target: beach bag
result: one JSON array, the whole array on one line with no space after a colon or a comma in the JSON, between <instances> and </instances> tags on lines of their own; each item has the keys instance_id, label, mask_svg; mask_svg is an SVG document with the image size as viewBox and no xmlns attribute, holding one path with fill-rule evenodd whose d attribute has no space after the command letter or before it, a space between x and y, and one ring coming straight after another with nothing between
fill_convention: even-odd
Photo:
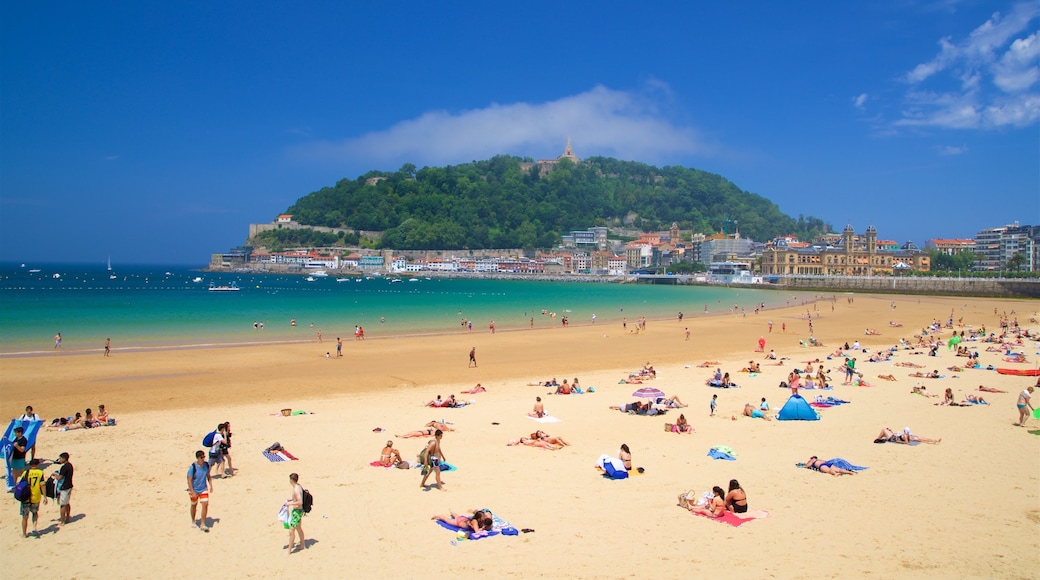
<instances>
[{"instance_id":1,"label":"beach bag","mask_svg":"<svg viewBox=\"0 0 1040 580\"><path fill-rule=\"evenodd\" d=\"M428 457L429 441L426 446L419 452L418 456L418 460L419 464L424 466L428 465L429 461L428 462Z\"/></svg>"},{"instance_id":2,"label":"beach bag","mask_svg":"<svg viewBox=\"0 0 1040 580\"><path fill-rule=\"evenodd\" d=\"M283 504L280 509L278 513L278 520L283 524L288 524L290 521L290 513L289 509L286 504Z\"/></svg>"},{"instance_id":3,"label":"beach bag","mask_svg":"<svg viewBox=\"0 0 1040 580\"><path fill-rule=\"evenodd\" d=\"M31 491L27 477L27 471L26 474L22 476L14 488L13 495L15 500L24 503L28 502L31 497Z\"/></svg>"},{"instance_id":4,"label":"beach bag","mask_svg":"<svg viewBox=\"0 0 1040 580\"><path fill-rule=\"evenodd\" d=\"M202 445L205 447L212 447L217 433L216 431L212 431L205 436L202 441Z\"/></svg>"},{"instance_id":5,"label":"beach bag","mask_svg":"<svg viewBox=\"0 0 1040 580\"><path fill-rule=\"evenodd\" d=\"M304 513L310 513L312 509L313 503L313 497L311 493L306 489L304 489L302 495L302 509Z\"/></svg>"}]
</instances>

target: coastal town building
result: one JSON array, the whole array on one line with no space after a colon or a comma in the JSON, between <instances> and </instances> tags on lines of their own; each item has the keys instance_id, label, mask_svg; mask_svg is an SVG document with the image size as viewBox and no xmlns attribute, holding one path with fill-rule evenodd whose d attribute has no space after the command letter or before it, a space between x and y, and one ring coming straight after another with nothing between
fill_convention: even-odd
<instances>
[{"instance_id":1,"label":"coastal town building","mask_svg":"<svg viewBox=\"0 0 1040 580\"><path fill-rule=\"evenodd\" d=\"M1020 254L1018 269L1033 272L1040 271L1040 226L1022 226L1017 222L1008 225L980 230L974 237L974 251L976 255L975 270L996 271L1008 269L1016 254Z\"/></svg>"},{"instance_id":2,"label":"coastal town building","mask_svg":"<svg viewBox=\"0 0 1040 580\"><path fill-rule=\"evenodd\" d=\"M766 275L792 274L815 275L867 276L892 275L901 271L928 271L930 267L930 256L910 241L895 250L879 247L876 228L869 226L863 236L857 236L849 223L837 239L833 235L815 239L813 244L804 244L789 236L774 239L762 253L762 273ZM827 243L818 243L823 240L831 240Z\"/></svg>"},{"instance_id":3,"label":"coastal town building","mask_svg":"<svg viewBox=\"0 0 1040 580\"><path fill-rule=\"evenodd\" d=\"M974 251L975 243L975 239L930 239L925 242L925 250L935 250L942 254L950 256L963 251Z\"/></svg>"}]
</instances>

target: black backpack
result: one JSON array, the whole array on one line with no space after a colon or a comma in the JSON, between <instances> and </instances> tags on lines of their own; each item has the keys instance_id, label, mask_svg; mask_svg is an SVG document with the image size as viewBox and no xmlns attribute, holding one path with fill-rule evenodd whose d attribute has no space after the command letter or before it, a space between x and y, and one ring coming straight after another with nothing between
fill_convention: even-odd
<instances>
[{"instance_id":1,"label":"black backpack","mask_svg":"<svg viewBox=\"0 0 1040 580\"><path fill-rule=\"evenodd\" d=\"M312 509L313 505L313 496L307 489L303 489L302 498L302 509L304 513L310 513Z\"/></svg>"}]
</instances>

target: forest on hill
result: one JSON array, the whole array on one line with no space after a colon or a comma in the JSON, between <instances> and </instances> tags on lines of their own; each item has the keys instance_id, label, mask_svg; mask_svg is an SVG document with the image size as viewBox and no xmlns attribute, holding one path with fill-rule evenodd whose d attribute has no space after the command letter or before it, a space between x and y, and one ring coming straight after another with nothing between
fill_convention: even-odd
<instances>
[{"instance_id":1,"label":"forest on hill","mask_svg":"<svg viewBox=\"0 0 1040 580\"><path fill-rule=\"evenodd\" d=\"M577 164L563 158L548 172L540 175L537 164L530 171L523 168L533 160L501 155L487 160L452 166L418 168L408 163L395 172L372 171L354 179L345 179L303 197L285 211L299 224L384 232L378 246L395 249L474 249L503 248L548 249L558 244L562 233L595 226L635 228L645 232L667 230L674 221L681 229L708 234L738 229L742 236L761 241L791 233L805 240L832 229L819 218L800 216L795 219L781 212L777 205L760 195L744 191L720 175L680 166L656 167L641 163L594 156ZM287 236L307 235L278 230L279 245L291 243Z\"/></svg>"}]
</instances>

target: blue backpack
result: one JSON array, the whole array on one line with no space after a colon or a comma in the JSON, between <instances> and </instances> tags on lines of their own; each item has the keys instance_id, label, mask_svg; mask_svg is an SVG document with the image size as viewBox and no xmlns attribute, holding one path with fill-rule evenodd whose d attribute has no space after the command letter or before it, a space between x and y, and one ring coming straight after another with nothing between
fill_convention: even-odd
<instances>
[{"instance_id":1,"label":"blue backpack","mask_svg":"<svg viewBox=\"0 0 1040 580\"><path fill-rule=\"evenodd\" d=\"M208 448L213 446L215 437L217 433L216 431L212 431L205 436L202 441L202 445Z\"/></svg>"},{"instance_id":2,"label":"blue backpack","mask_svg":"<svg viewBox=\"0 0 1040 580\"><path fill-rule=\"evenodd\" d=\"M31 495L31 491L27 477L27 471L20 479L14 488L13 495L15 500L24 503L29 502Z\"/></svg>"}]
</instances>

